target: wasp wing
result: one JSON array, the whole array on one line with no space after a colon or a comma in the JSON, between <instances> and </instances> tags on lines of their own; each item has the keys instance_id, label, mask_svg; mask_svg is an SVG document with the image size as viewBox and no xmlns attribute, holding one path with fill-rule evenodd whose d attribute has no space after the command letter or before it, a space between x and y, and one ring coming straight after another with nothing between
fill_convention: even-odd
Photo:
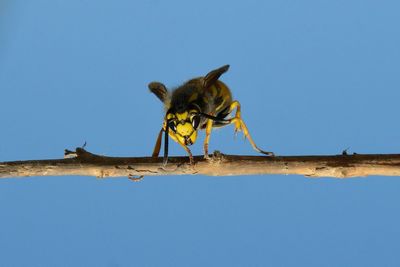
<instances>
[{"instance_id":1,"label":"wasp wing","mask_svg":"<svg viewBox=\"0 0 400 267\"><path fill-rule=\"evenodd\" d=\"M164 84L163 84L159 82L151 82L148 86L149 90L154 94L164 103L165 103L168 98L168 91Z\"/></svg>"},{"instance_id":2,"label":"wasp wing","mask_svg":"<svg viewBox=\"0 0 400 267\"><path fill-rule=\"evenodd\" d=\"M204 85L203 83L204 88L208 88L214 84L219 78L219 77L229 69L229 65L225 65L217 69L210 71L204 78Z\"/></svg>"}]
</instances>

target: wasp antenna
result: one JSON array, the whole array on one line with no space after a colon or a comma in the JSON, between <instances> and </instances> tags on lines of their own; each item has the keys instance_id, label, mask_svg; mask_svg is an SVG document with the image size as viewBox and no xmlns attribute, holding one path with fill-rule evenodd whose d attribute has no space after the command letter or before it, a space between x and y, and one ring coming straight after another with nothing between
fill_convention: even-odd
<instances>
[{"instance_id":1,"label":"wasp antenna","mask_svg":"<svg viewBox=\"0 0 400 267\"><path fill-rule=\"evenodd\" d=\"M163 129L162 127L157 137L157 140L153 150L152 157L158 158L159 154L161 148L162 134L164 130Z\"/></svg>"},{"instance_id":2,"label":"wasp antenna","mask_svg":"<svg viewBox=\"0 0 400 267\"><path fill-rule=\"evenodd\" d=\"M217 69L211 71L205 76L204 81L204 88L208 88L214 84L219 78L220 76L228 70L230 66L229 65L225 65Z\"/></svg>"},{"instance_id":3,"label":"wasp antenna","mask_svg":"<svg viewBox=\"0 0 400 267\"><path fill-rule=\"evenodd\" d=\"M169 139L169 128L168 123L166 126L164 138L164 153L163 164L164 166L167 165L168 159L168 147L169 143L168 145Z\"/></svg>"},{"instance_id":4,"label":"wasp antenna","mask_svg":"<svg viewBox=\"0 0 400 267\"><path fill-rule=\"evenodd\" d=\"M151 82L148 86L149 90L159 98L163 103L165 103L168 97L168 91L165 85L159 82Z\"/></svg>"}]
</instances>

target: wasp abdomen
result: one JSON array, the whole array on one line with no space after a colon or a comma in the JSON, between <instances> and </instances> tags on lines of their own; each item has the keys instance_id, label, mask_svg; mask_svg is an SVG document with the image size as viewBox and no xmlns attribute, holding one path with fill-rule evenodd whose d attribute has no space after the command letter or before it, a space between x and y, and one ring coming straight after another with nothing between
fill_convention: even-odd
<instances>
[{"instance_id":1,"label":"wasp abdomen","mask_svg":"<svg viewBox=\"0 0 400 267\"><path fill-rule=\"evenodd\" d=\"M211 96L211 98L207 101L211 101L213 106L212 111L212 115L216 115L217 116L228 107L229 107L232 102L232 95L229 89L223 82L219 81L215 83L207 89L206 90Z\"/></svg>"}]
</instances>

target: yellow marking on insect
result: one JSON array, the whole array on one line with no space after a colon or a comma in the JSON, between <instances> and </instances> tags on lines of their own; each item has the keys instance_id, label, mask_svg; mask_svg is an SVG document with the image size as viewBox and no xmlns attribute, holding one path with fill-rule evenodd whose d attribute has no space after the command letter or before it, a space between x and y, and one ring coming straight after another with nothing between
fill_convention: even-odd
<instances>
[{"instance_id":1,"label":"yellow marking on insect","mask_svg":"<svg viewBox=\"0 0 400 267\"><path fill-rule=\"evenodd\" d=\"M188 101L189 103L195 101L198 97L198 93L193 93L189 99Z\"/></svg>"},{"instance_id":2,"label":"yellow marking on insect","mask_svg":"<svg viewBox=\"0 0 400 267\"><path fill-rule=\"evenodd\" d=\"M192 144L194 144L196 142L197 136L197 131L195 131L191 134L190 139Z\"/></svg>"},{"instance_id":3,"label":"yellow marking on insect","mask_svg":"<svg viewBox=\"0 0 400 267\"><path fill-rule=\"evenodd\" d=\"M224 99L227 98L231 98L231 94L228 88L224 83L220 82L218 82L217 85L219 89L219 96L223 97Z\"/></svg>"},{"instance_id":4,"label":"yellow marking on insect","mask_svg":"<svg viewBox=\"0 0 400 267\"><path fill-rule=\"evenodd\" d=\"M178 124L176 134L174 135L176 139L178 139L180 143L187 145L191 145L195 143L197 138L197 133L189 123L185 123L184 125L180 124Z\"/></svg>"},{"instance_id":5,"label":"yellow marking on insect","mask_svg":"<svg viewBox=\"0 0 400 267\"><path fill-rule=\"evenodd\" d=\"M176 132L181 135L183 136L187 136L191 134L194 130L192 124L191 124L187 122L183 124L179 124L178 123Z\"/></svg>"},{"instance_id":6,"label":"yellow marking on insect","mask_svg":"<svg viewBox=\"0 0 400 267\"><path fill-rule=\"evenodd\" d=\"M175 113L175 115L178 120L178 121L185 120L188 118L188 112L186 111L182 113Z\"/></svg>"},{"instance_id":7,"label":"yellow marking on insect","mask_svg":"<svg viewBox=\"0 0 400 267\"><path fill-rule=\"evenodd\" d=\"M215 97L218 95L218 91L217 88L213 85L212 87L211 85L211 89L212 97L216 98Z\"/></svg>"},{"instance_id":8,"label":"yellow marking on insect","mask_svg":"<svg viewBox=\"0 0 400 267\"><path fill-rule=\"evenodd\" d=\"M167 116L166 120L167 118L167 120L175 118L175 115L171 113L168 113Z\"/></svg>"},{"instance_id":9,"label":"yellow marking on insect","mask_svg":"<svg viewBox=\"0 0 400 267\"><path fill-rule=\"evenodd\" d=\"M216 109L217 111L221 109L222 109L226 101L223 97L221 104L219 106L218 105Z\"/></svg>"}]
</instances>

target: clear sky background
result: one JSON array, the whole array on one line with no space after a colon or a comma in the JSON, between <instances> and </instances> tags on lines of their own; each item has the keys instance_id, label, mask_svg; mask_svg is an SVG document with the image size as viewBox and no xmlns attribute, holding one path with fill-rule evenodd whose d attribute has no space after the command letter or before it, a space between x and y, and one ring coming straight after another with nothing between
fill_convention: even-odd
<instances>
[{"instance_id":1,"label":"clear sky background","mask_svg":"<svg viewBox=\"0 0 400 267\"><path fill-rule=\"evenodd\" d=\"M399 101L400 97L400 1L345 0L191 1L140 1L38 0L34 1L0 0L0 82L1 102L0 161L61 158L65 148L72 149L87 141L89 151L110 156L150 156L163 116L162 104L148 92L147 83L157 79L172 87L226 63L232 67L222 78L231 88L236 99L242 103L244 118L258 146L280 155L339 154L348 147L350 153L400 153ZM124 178L100 180L93 177L42 177L0 180L0 266L400 266L400 178L374 177L347 180L309 179L299 176L255 176L229 177L172 176L168 177L147 177L138 184ZM210 149L233 154L257 154L245 140L233 138L233 126L217 130L211 137ZM171 155L186 155L181 148L171 143ZM193 148L194 155L202 153L201 139Z\"/></svg>"}]
</instances>

